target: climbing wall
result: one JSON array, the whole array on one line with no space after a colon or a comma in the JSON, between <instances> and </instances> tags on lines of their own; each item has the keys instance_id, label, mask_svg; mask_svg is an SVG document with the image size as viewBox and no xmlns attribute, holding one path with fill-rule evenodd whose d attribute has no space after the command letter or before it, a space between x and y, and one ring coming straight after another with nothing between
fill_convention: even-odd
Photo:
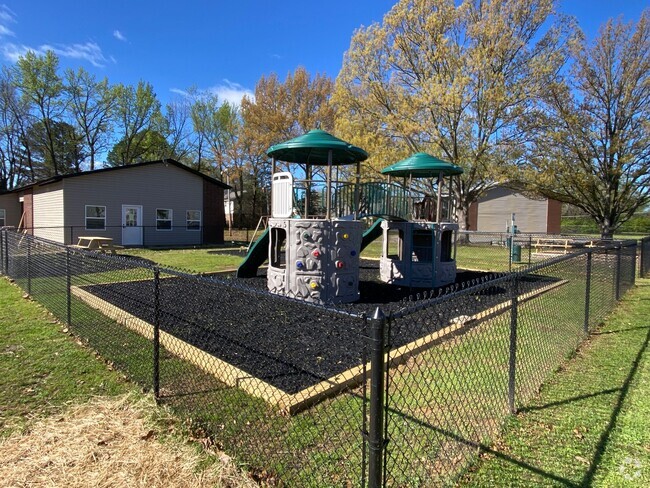
<instances>
[{"instance_id":1,"label":"climbing wall","mask_svg":"<svg viewBox=\"0 0 650 488\"><path fill-rule=\"evenodd\" d=\"M359 297L358 287L359 257L363 225L357 221L341 221L318 219L270 219L271 237L270 254L277 245L274 241L273 227L286 228L286 241L284 245L284 260L271 260L267 275L268 287L271 292L308 301L322 303L344 303L356 301Z\"/></svg>"}]
</instances>

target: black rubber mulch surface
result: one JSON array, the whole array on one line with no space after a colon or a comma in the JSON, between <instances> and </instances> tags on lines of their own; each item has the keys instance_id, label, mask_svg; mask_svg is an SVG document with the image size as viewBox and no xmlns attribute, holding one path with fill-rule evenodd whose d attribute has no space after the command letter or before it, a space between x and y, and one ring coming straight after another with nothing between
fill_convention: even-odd
<instances>
[{"instance_id":1,"label":"black rubber mulch surface","mask_svg":"<svg viewBox=\"0 0 650 488\"><path fill-rule=\"evenodd\" d=\"M160 279L160 319L161 329L288 393L292 394L362 363L364 336L364 321L354 314L370 312L379 306L388 314L415 304L402 301L417 290L402 289L367 279L379 273L374 264L367 264L361 271L361 300L355 304L341 305L335 310L277 297L265 292L266 281L264 276L243 280L219 280L209 278L181 277ZM478 291L414 313L397 323L409 325L394 328L391 340L392 347L398 347L446 326L455 317L477 313L511 298L507 286L490 286L489 281ZM106 301L150 323L154 322L153 282L148 280L88 286L84 289ZM530 276L521 281L519 293L524 293L548 284L556 279L542 276ZM478 273L459 273L459 280L481 278Z\"/></svg>"}]
</instances>

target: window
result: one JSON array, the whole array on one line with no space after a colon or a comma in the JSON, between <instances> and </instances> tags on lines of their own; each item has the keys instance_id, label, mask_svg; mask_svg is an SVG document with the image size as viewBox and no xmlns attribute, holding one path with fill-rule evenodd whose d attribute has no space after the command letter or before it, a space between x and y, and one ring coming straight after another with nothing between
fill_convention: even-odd
<instances>
[{"instance_id":1,"label":"window","mask_svg":"<svg viewBox=\"0 0 650 488\"><path fill-rule=\"evenodd\" d=\"M188 210L186 213L186 230L201 230L201 211L195 210Z\"/></svg>"},{"instance_id":2,"label":"window","mask_svg":"<svg viewBox=\"0 0 650 488\"><path fill-rule=\"evenodd\" d=\"M426 229L413 229L412 238L412 251L413 255L412 260L415 262L432 262L433 258L433 235L432 230Z\"/></svg>"},{"instance_id":3,"label":"window","mask_svg":"<svg viewBox=\"0 0 650 488\"><path fill-rule=\"evenodd\" d=\"M6 226L6 210L4 209L0 209L0 227Z\"/></svg>"},{"instance_id":4,"label":"window","mask_svg":"<svg viewBox=\"0 0 650 488\"><path fill-rule=\"evenodd\" d=\"M106 230L106 206L99 206L85 205L85 226L86 230Z\"/></svg>"},{"instance_id":5,"label":"window","mask_svg":"<svg viewBox=\"0 0 650 488\"><path fill-rule=\"evenodd\" d=\"M156 209L156 230L172 230L172 217L173 213L171 209Z\"/></svg>"},{"instance_id":6,"label":"window","mask_svg":"<svg viewBox=\"0 0 650 488\"><path fill-rule=\"evenodd\" d=\"M453 234L451 230L446 230L442 232L441 241L441 262L449 262L453 261L452 253L453 245L452 234Z\"/></svg>"},{"instance_id":7,"label":"window","mask_svg":"<svg viewBox=\"0 0 650 488\"><path fill-rule=\"evenodd\" d=\"M403 231L400 229L390 228L387 232L386 249L385 254L388 259L397 260L402 260L403 235Z\"/></svg>"},{"instance_id":8,"label":"window","mask_svg":"<svg viewBox=\"0 0 650 488\"><path fill-rule=\"evenodd\" d=\"M277 227L272 227L270 232L271 250L270 263L271 267L285 269L286 267L286 249L285 247L287 234L285 229Z\"/></svg>"}]
</instances>

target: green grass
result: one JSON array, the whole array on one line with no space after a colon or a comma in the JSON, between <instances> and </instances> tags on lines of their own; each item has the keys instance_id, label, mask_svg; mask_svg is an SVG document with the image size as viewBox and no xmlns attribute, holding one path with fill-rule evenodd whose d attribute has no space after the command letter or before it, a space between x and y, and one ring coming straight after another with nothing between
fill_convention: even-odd
<instances>
[{"instance_id":1,"label":"green grass","mask_svg":"<svg viewBox=\"0 0 650 488\"><path fill-rule=\"evenodd\" d=\"M244 257L221 253L222 248L175 249L167 249L163 250L147 249L128 249L120 253L151 260L163 266L190 271L196 273L206 273L236 269L242 261Z\"/></svg>"},{"instance_id":2,"label":"green grass","mask_svg":"<svg viewBox=\"0 0 650 488\"><path fill-rule=\"evenodd\" d=\"M63 327L43 307L32 301L21 298L23 291L0 278L0 378L0 432L4 435L25 426L30 418L46 415L72 402L82 402L96 395L117 395L133 389L117 373L109 370L103 362L98 361L90 350L79 347L71 336L63 332Z\"/></svg>"},{"instance_id":3,"label":"green grass","mask_svg":"<svg viewBox=\"0 0 650 488\"><path fill-rule=\"evenodd\" d=\"M650 333L650 280L639 280L637 289L632 290L602 328L598 329L570 362L544 386L541 393L508 422L504 437L495 449L487 452L485 460L466 476L464 486L573 486L638 487L650 485L650 361L647 350Z\"/></svg>"}]
</instances>

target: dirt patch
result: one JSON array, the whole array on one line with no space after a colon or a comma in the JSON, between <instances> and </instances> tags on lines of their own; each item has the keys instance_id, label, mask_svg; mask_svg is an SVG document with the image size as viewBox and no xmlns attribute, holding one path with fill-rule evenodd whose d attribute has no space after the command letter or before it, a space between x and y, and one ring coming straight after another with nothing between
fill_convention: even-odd
<instances>
[{"instance_id":1,"label":"dirt patch","mask_svg":"<svg viewBox=\"0 0 650 488\"><path fill-rule=\"evenodd\" d=\"M223 453L213 453L219 460L205 468L207 454L201 454L195 445L181 444L160 432L160 424L150 421L150 412L156 408L150 400L142 400L137 403L127 396L114 399L98 398L85 405L72 407L60 414L37 422L25 433L15 434L0 442L0 487L46 486L85 487L201 487L205 486L252 487L257 485L238 471L233 462Z\"/></svg>"}]
</instances>

